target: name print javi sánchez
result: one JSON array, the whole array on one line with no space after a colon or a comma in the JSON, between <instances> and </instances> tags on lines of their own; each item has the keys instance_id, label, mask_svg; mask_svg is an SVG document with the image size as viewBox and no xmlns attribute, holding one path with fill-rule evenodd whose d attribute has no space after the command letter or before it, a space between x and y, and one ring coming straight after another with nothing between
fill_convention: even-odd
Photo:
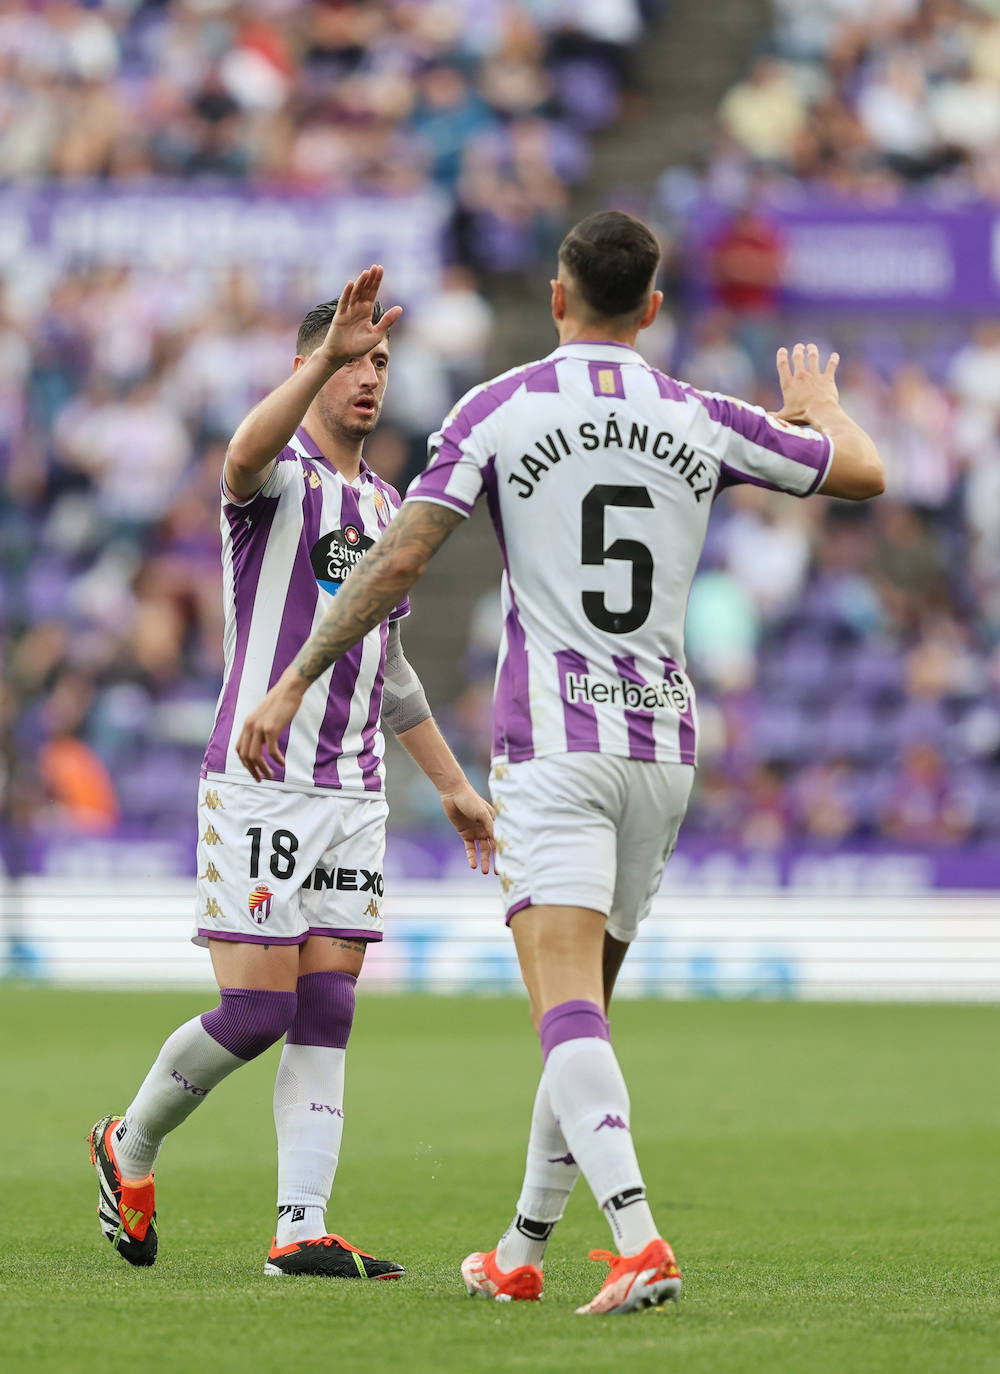
<instances>
[{"instance_id":1,"label":"name print javi s\u00e1nchez","mask_svg":"<svg viewBox=\"0 0 1000 1374\"><path fill-rule=\"evenodd\" d=\"M614 448L650 455L677 473L691 489L697 502L712 492L714 484L712 474L694 450L682 443L676 446L674 436L666 430L656 431L651 438L649 425L623 421L620 426L614 412L610 412L602 428L594 421L583 421L577 428L580 445L585 451L592 452L602 447L606 450ZM509 473L507 482L514 487L519 498L529 499L544 475L566 457L572 457L574 449L560 427L533 442L539 456L525 452L519 460L520 470Z\"/></svg>"}]
</instances>

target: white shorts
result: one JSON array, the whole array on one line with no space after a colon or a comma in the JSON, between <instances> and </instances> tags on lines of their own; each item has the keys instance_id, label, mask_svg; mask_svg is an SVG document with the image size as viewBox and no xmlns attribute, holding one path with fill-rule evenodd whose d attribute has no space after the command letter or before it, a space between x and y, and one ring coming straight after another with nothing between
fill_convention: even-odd
<instances>
[{"instance_id":1,"label":"white shorts","mask_svg":"<svg viewBox=\"0 0 1000 1374\"><path fill-rule=\"evenodd\" d=\"M336 794L314 795L251 782L245 784L201 779L198 804L197 893L195 943L206 947L210 939L280 945L301 944L311 935L328 935L372 941L382 940L383 867L388 806L382 794L367 798Z\"/></svg>"},{"instance_id":2,"label":"white shorts","mask_svg":"<svg viewBox=\"0 0 1000 1374\"><path fill-rule=\"evenodd\" d=\"M496 827L499 867L508 923L518 911L530 905L569 905L586 907L606 914L608 934L625 943L634 939L660 884L664 865L673 851L693 783L694 767L678 763L658 763L593 753L554 754L519 763L494 765L489 782L497 813Z\"/></svg>"}]
</instances>

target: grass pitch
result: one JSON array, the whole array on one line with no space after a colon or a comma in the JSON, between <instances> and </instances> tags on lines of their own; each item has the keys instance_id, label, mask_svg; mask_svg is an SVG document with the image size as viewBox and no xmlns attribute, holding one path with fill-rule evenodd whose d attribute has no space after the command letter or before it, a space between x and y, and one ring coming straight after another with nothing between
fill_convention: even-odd
<instances>
[{"instance_id":1,"label":"grass pitch","mask_svg":"<svg viewBox=\"0 0 1000 1374\"><path fill-rule=\"evenodd\" d=\"M513 1212L539 1054L524 1005L511 1000L361 997L349 1062L345 1147L329 1216L332 1226L362 1247L405 1262L410 1275L394 1284L268 1279L261 1271L273 1224L274 1149L270 1102L275 1050L229 1079L167 1144L157 1168L161 1256L152 1270L131 1270L97 1233L96 1186L83 1137L100 1113L123 1108L162 1041L177 1023L208 1005L202 996L104 994L7 986L0 994L6 1136L0 1163L0 1366L12 1372L229 1371L643 1371L955 1372L1000 1370L1000 1101L995 1008L626 1002L614 1010L614 1039L633 1092L633 1124L655 1214L677 1250L686 1283L681 1304L618 1319L578 1319L572 1309L595 1293L606 1270L587 1261L587 1249L609 1244L608 1229L581 1182L549 1248L544 1303L504 1305L466 1298L457 1267L467 1250L491 1246Z\"/></svg>"}]
</instances>

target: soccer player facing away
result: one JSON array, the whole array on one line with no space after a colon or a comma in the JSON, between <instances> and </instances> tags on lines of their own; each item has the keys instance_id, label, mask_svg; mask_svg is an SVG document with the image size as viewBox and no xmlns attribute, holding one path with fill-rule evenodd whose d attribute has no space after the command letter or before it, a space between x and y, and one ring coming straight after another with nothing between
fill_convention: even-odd
<instances>
[{"instance_id":1,"label":"soccer player facing away","mask_svg":"<svg viewBox=\"0 0 1000 1374\"><path fill-rule=\"evenodd\" d=\"M493 808L476 794L442 738L400 645L399 621L409 610L404 594L321 680L291 730L282 734L283 764L259 787L241 766L235 746L247 710L280 677L368 549L383 535L401 502L395 490L372 473L361 456L364 440L378 422L389 366L388 331L402 310L382 311L376 299L383 269L372 266L335 299L311 310L299 329L293 373L240 423L227 452L222 483L226 672L200 785L196 943L208 946L220 990L219 1006L183 1025L168 1038L124 1117L106 1116L90 1132L91 1158L98 1172L100 1228L123 1257L134 1265L152 1265L157 1249L152 1168L162 1142L224 1078L285 1036L273 1094L278 1153L278 1222L265 1274L391 1279L405 1272L398 1263L375 1258L327 1231L325 1215L342 1143L345 1053L354 1017L356 980L369 942L381 940L385 827L381 722L388 725L437 787L446 813L464 840L470 865L490 869Z\"/></svg>"},{"instance_id":2,"label":"soccer player facing away","mask_svg":"<svg viewBox=\"0 0 1000 1374\"><path fill-rule=\"evenodd\" d=\"M676 1261L651 1212L630 1132L630 1100L609 1036L606 1015L618 970L656 891L687 806L696 757L697 717L682 644L685 610L713 500L724 486L746 482L770 490L863 500L884 490L883 469L874 443L839 407L833 354L822 370L814 344L777 352L784 406L776 417L726 396L704 394L650 367L634 346L639 332L654 321L663 299L654 286L659 251L650 230L629 215L605 211L576 224L562 243L551 305L560 345L542 360L515 369L468 393L430 441L430 459L388 535L369 553L292 665L245 722L237 750L255 776L283 757L283 732L314 681L405 595L443 539L485 493L503 555L504 632L496 680L492 788L500 882L545 1061L532 1116L524 1180L513 1221L493 1251L469 1254L461 1269L468 1291L503 1300L540 1297L544 1246L581 1171L609 1223L617 1252L592 1252L611 1266L605 1284L580 1313L618 1313L676 1298L682 1284Z\"/></svg>"}]
</instances>

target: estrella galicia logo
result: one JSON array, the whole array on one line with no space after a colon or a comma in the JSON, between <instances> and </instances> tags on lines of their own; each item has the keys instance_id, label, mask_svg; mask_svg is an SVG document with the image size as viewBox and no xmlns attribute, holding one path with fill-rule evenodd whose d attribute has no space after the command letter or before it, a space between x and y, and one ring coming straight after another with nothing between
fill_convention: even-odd
<instances>
[{"instance_id":1,"label":"estrella galicia logo","mask_svg":"<svg viewBox=\"0 0 1000 1374\"><path fill-rule=\"evenodd\" d=\"M336 594L353 568L375 541L363 533L354 525L350 524L324 536L313 547L310 554L312 568L320 586L330 594Z\"/></svg>"}]
</instances>

